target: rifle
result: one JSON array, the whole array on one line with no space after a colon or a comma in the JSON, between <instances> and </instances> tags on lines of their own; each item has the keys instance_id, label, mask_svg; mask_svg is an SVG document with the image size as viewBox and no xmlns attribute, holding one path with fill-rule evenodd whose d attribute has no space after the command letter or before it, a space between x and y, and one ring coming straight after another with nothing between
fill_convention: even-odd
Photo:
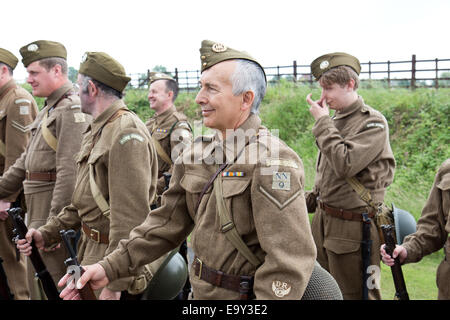
<instances>
[{"instance_id":1,"label":"rifle","mask_svg":"<svg viewBox=\"0 0 450 320\"><path fill-rule=\"evenodd\" d=\"M362 213L363 219L362 244L361 248L362 252L362 280L363 300L368 300L368 296L369 290L367 282L368 278L368 274L367 272L370 265L371 254L372 244L370 228L371 226L371 220L367 212Z\"/></svg>"},{"instance_id":2,"label":"rifle","mask_svg":"<svg viewBox=\"0 0 450 320\"><path fill-rule=\"evenodd\" d=\"M75 252L71 244L70 238L76 238L76 232L71 229L66 231L62 229L60 232L63 242L66 248L70 255L70 257L63 262L67 267L67 273L72 275L81 276L84 272L84 270L79 263ZM81 289L77 289L83 301L84 300L97 300L97 299L92 289L88 283ZM75 283L76 281L79 279L75 279Z\"/></svg>"},{"instance_id":3,"label":"rifle","mask_svg":"<svg viewBox=\"0 0 450 320\"><path fill-rule=\"evenodd\" d=\"M396 300L409 300L409 296L407 291L405 282L400 262L398 256L394 260L394 264L391 268L393 278L396 291L395 296ZM385 241L385 250L392 258L392 254L395 248L395 242L393 234L394 230L394 225L381 225L381 227Z\"/></svg>"},{"instance_id":4,"label":"rifle","mask_svg":"<svg viewBox=\"0 0 450 320\"><path fill-rule=\"evenodd\" d=\"M59 296L59 292L52 278L45 265L33 240L31 243L32 250L29 258L36 272L35 275L40 281L43 289L48 300L62 300ZM7 211L12 220L14 225L14 229L15 239L25 239L25 236L28 230L20 214L22 213L22 208L12 208Z\"/></svg>"},{"instance_id":5,"label":"rifle","mask_svg":"<svg viewBox=\"0 0 450 320\"><path fill-rule=\"evenodd\" d=\"M0 256L0 300L14 300L14 296L11 292L8 284L6 274L2 265L3 261L3 260Z\"/></svg>"}]
</instances>

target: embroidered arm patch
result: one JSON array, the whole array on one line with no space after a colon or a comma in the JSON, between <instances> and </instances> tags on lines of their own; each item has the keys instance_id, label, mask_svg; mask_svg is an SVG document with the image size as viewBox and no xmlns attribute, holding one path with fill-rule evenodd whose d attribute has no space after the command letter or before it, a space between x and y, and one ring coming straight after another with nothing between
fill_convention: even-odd
<instances>
[{"instance_id":1,"label":"embroidered arm patch","mask_svg":"<svg viewBox=\"0 0 450 320\"><path fill-rule=\"evenodd\" d=\"M130 133L132 134L127 134L120 138L119 143L123 145L125 143L128 141L132 140L132 139L140 141L138 142L143 142L144 140L144 139L141 135L134 133Z\"/></svg>"}]
</instances>

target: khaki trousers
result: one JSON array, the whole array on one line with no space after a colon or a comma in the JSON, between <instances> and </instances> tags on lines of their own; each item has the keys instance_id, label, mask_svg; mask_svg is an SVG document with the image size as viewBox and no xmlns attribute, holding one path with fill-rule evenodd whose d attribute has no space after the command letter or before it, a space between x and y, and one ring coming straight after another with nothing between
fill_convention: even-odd
<instances>
[{"instance_id":1,"label":"khaki trousers","mask_svg":"<svg viewBox=\"0 0 450 320\"><path fill-rule=\"evenodd\" d=\"M362 230L362 222L345 220L328 215L322 209L318 208L317 209L312 222L312 230L313 236L317 249L317 260L323 268L327 270L336 280L341 290L344 300L361 300L363 296L362 286L363 282L362 277L363 273L362 268L363 263L361 252ZM379 235L374 222L372 220L371 231L371 236L372 242L370 268L368 272L369 279L368 280L370 289L368 296L369 300L381 300L381 294L379 288L379 277L381 277L379 248L380 244Z\"/></svg>"},{"instance_id":2,"label":"khaki trousers","mask_svg":"<svg viewBox=\"0 0 450 320\"><path fill-rule=\"evenodd\" d=\"M42 192L25 195L28 209L28 221L27 225L28 229L32 228L36 229L45 224L47 220L51 205L52 192L51 190ZM68 256L64 247L59 248L54 251L48 252L39 251L40 254L47 269L51 275L56 285L66 272L66 266L64 265L64 261ZM27 259L28 277L28 281L30 289L31 300L40 300L41 298L38 293L39 291L34 280L36 272L29 258Z\"/></svg>"}]
</instances>

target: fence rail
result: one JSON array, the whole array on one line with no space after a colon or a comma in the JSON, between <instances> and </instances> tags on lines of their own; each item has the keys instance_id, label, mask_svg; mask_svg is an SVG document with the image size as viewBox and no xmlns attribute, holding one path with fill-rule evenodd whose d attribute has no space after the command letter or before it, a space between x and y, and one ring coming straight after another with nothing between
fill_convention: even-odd
<instances>
[{"instance_id":1,"label":"fence rail","mask_svg":"<svg viewBox=\"0 0 450 320\"><path fill-rule=\"evenodd\" d=\"M361 82L370 84L374 82L380 82L389 88L394 87L402 87L409 88L413 90L419 87L437 88L446 88L450 87L450 59L434 59L420 60L416 58L416 55L412 55L411 60L374 62L370 61L361 63L361 71L360 76ZM299 65L295 59L291 65L264 67L269 84L277 83L280 79L313 85L314 80L310 72L310 65ZM198 85L201 73L200 70L185 70L181 71L176 68L169 72L177 81L181 90L189 91L198 89ZM147 70L147 73L131 74L131 86L137 88L148 88L148 82L150 70Z\"/></svg>"}]
</instances>

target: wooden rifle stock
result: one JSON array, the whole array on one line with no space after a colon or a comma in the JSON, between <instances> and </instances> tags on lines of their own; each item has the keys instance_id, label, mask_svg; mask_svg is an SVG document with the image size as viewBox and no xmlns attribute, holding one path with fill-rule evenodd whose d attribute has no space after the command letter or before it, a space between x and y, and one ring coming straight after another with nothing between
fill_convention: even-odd
<instances>
[{"instance_id":1,"label":"wooden rifle stock","mask_svg":"<svg viewBox=\"0 0 450 320\"><path fill-rule=\"evenodd\" d=\"M84 272L84 270L78 262L76 254L70 242L70 238L75 238L75 230L61 230L60 233L64 244L66 248L70 255L70 257L64 262L67 267L72 269L71 275L76 273L81 276ZM77 289L79 293L82 300L97 300L97 299L92 289L87 282L84 287L80 289ZM76 278L75 281L79 281ZM77 271L73 270L76 269Z\"/></svg>"},{"instance_id":2,"label":"wooden rifle stock","mask_svg":"<svg viewBox=\"0 0 450 320\"><path fill-rule=\"evenodd\" d=\"M34 241L31 242L32 251L29 258L36 272L36 276L38 277L42 284L43 289L46 295L48 300L62 300L59 296L59 292L39 253L38 249L35 245ZM21 216L22 210L21 208L12 208L7 211L13 222L14 226L14 232L18 239L25 239L25 236L28 230Z\"/></svg>"},{"instance_id":3,"label":"wooden rifle stock","mask_svg":"<svg viewBox=\"0 0 450 320\"><path fill-rule=\"evenodd\" d=\"M409 300L409 296L407 291L399 257L394 258L394 265L390 267L393 278L396 291L395 298L398 300ZM385 248L386 253L392 257L393 252L395 248L395 240L393 234L394 226L390 225L382 225L381 227L385 241Z\"/></svg>"}]
</instances>

